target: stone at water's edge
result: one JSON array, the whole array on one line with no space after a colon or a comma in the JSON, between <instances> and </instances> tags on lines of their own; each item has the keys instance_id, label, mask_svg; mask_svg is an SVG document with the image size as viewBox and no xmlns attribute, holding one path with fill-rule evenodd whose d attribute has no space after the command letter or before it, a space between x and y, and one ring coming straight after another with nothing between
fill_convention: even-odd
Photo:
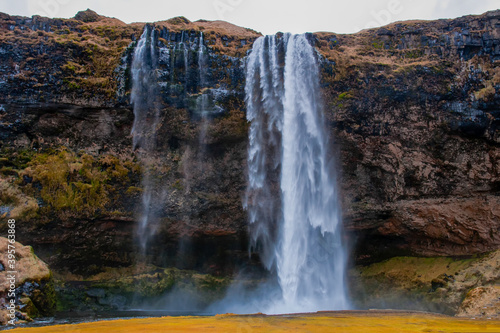
<instances>
[{"instance_id":1,"label":"stone at water's edge","mask_svg":"<svg viewBox=\"0 0 500 333\"><path fill-rule=\"evenodd\" d=\"M18 242L14 243L15 249L16 264L15 269L17 271L16 278L15 288L16 302L16 323L20 320L29 321L34 317L39 315L48 316L54 313L56 303L52 275L47 265L35 255L31 246L24 246ZM0 237L0 262L3 266L4 270L0 272L0 280L2 283L0 286L0 324L5 325L9 319L6 307L7 297L9 286L7 285L8 269L8 247L9 243L7 238Z\"/></svg>"},{"instance_id":2,"label":"stone at water's edge","mask_svg":"<svg viewBox=\"0 0 500 333\"><path fill-rule=\"evenodd\" d=\"M483 318L500 319L500 286L492 286L488 287L481 287L475 288L468 293L457 314L458 317L466 317Z\"/></svg>"}]
</instances>

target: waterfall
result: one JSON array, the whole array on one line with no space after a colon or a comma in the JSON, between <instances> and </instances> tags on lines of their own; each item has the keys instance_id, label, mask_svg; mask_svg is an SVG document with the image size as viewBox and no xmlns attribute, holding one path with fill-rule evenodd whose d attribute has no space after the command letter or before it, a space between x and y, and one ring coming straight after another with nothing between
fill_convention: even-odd
<instances>
[{"instance_id":1,"label":"waterfall","mask_svg":"<svg viewBox=\"0 0 500 333\"><path fill-rule=\"evenodd\" d=\"M156 75L157 59L154 42L155 32L150 26L146 26L135 48L133 57L131 70L132 76L131 102L134 108L134 121L131 133L133 136L133 144L134 150L140 146L146 149L151 149L155 140L148 136L155 133L150 131L146 123L149 117L153 117L155 123L157 123L159 114L154 101L150 98L157 95L157 79Z\"/></svg>"},{"instance_id":2,"label":"waterfall","mask_svg":"<svg viewBox=\"0 0 500 333\"><path fill-rule=\"evenodd\" d=\"M151 157L156 147L156 133L159 121L160 110L158 98L159 94L157 82L157 56L155 46L156 30L147 24L136 46L134 51L131 70L132 74L132 80L131 101L134 111L134 121L131 134L133 135L133 146L140 161L144 169L142 177L143 190L141 204L141 209L137 231L137 237L143 255L150 237L156 232L151 223L157 209L155 194L156 192L152 172L153 163Z\"/></svg>"},{"instance_id":3,"label":"waterfall","mask_svg":"<svg viewBox=\"0 0 500 333\"><path fill-rule=\"evenodd\" d=\"M282 101L283 89L280 70L278 62L278 53L275 36L258 38L255 42L247 63L246 84L245 89L247 109L247 119L250 123L249 133L248 164L248 185L244 202L244 207L248 212L253 244L257 245L257 239L261 244L261 258L265 266L270 269L275 263L277 225L273 225L273 221L281 219L279 184L273 183L273 175L277 174L281 156L280 135L282 124L283 105Z\"/></svg>"},{"instance_id":4,"label":"waterfall","mask_svg":"<svg viewBox=\"0 0 500 333\"><path fill-rule=\"evenodd\" d=\"M199 86L201 95L197 99L197 108L201 118L200 132L199 141L200 145L204 146L206 139L208 127L209 119L208 121L209 107L209 96L205 90L206 86L206 82L207 68L208 61L203 39L203 32L200 32L200 35L198 49L198 59L199 81ZM204 152L204 148L201 148L202 152Z\"/></svg>"},{"instance_id":5,"label":"waterfall","mask_svg":"<svg viewBox=\"0 0 500 333\"><path fill-rule=\"evenodd\" d=\"M348 307L344 277L346 257L341 238L342 229L341 214L334 170L331 163L320 95L319 72L314 50L304 35L287 35L280 39L275 36L260 37L255 43L247 61L246 86L247 119L250 123L248 157L248 184L244 204L249 216L252 244L260 252L262 261L269 270L275 271L281 292L281 299L272 300L263 312L278 313L344 309Z\"/></svg>"},{"instance_id":6,"label":"waterfall","mask_svg":"<svg viewBox=\"0 0 500 333\"><path fill-rule=\"evenodd\" d=\"M198 49L198 57L199 77L200 81L199 85L201 88L205 87L206 83L206 71L207 61L203 37L203 33L201 30L200 35Z\"/></svg>"},{"instance_id":7,"label":"waterfall","mask_svg":"<svg viewBox=\"0 0 500 333\"><path fill-rule=\"evenodd\" d=\"M181 36L181 43L183 50L184 67L185 73L185 80L186 88L187 90L187 85L189 78L189 64L188 66L189 61L188 57L189 57L188 47L185 40L185 31L182 31Z\"/></svg>"}]
</instances>

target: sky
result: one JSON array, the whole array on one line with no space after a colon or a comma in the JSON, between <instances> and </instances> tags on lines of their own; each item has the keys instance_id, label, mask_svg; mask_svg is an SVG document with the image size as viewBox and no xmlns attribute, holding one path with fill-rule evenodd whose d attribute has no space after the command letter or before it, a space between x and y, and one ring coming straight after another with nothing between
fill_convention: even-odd
<instances>
[{"instance_id":1,"label":"sky","mask_svg":"<svg viewBox=\"0 0 500 333\"><path fill-rule=\"evenodd\" d=\"M385 25L400 20L452 18L470 14L480 14L500 7L500 0L344 0L340 1L332 0L214 0L0 0L0 11L8 14L27 16L37 15L67 18L72 17L79 11L89 8L102 15L117 18L127 23L136 22L154 22L182 15L192 21L200 19L213 20L223 20L267 34L273 34L279 31L297 33L323 31L339 33L352 33L367 28Z\"/></svg>"}]
</instances>

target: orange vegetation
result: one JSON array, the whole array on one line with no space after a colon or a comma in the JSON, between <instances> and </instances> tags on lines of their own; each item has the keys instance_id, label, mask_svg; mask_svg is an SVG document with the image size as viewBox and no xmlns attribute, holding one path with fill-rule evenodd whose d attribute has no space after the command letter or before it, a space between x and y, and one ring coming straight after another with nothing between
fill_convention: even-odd
<instances>
[{"instance_id":1,"label":"orange vegetation","mask_svg":"<svg viewBox=\"0 0 500 333\"><path fill-rule=\"evenodd\" d=\"M275 332L378 332L382 333L393 332L500 332L500 321L485 321L467 320L450 317L420 313L377 311L360 312L356 311L344 311L342 312L272 316L258 315L218 315L214 317L171 317L105 321L96 322L73 325L63 325L39 328L22 328L13 330L10 332L27 332L31 333L44 332L138 332Z\"/></svg>"}]
</instances>

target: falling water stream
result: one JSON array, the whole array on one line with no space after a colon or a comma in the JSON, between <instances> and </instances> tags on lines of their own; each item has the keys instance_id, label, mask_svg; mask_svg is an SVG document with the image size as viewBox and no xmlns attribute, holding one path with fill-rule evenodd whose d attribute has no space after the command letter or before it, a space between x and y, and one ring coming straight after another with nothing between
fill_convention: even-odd
<instances>
[{"instance_id":1,"label":"falling water stream","mask_svg":"<svg viewBox=\"0 0 500 333\"><path fill-rule=\"evenodd\" d=\"M197 99L197 105L198 111L201 117L199 141L201 148L201 152L204 153L208 127L209 121L208 116L211 110L209 110L209 96L205 90L206 86L207 67L208 61L206 51L204 44L203 36L203 32L200 32L199 42L198 49L198 60L199 80L199 84L201 95Z\"/></svg>"},{"instance_id":2,"label":"falling water stream","mask_svg":"<svg viewBox=\"0 0 500 333\"><path fill-rule=\"evenodd\" d=\"M255 43L247 63L246 86L247 118L250 123L248 157L248 188L244 203L249 215L253 245L260 251L262 260L268 269L276 271L282 298L272 300L263 312L278 313L344 309L348 307L344 281L345 255L341 240L342 224L335 174L328 152L328 136L325 129L320 95L319 72L314 50L304 35L287 35L280 39L275 36L260 37Z\"/></svg>"},{"instance_id":3,"label":"falling water stream","mask_svg":"<svg viewBox=\"0 0 500 333\"><path fill-rule=\"evenodd\" d=\"M160 109L157 98L159 95L158 91L156 70L157 68L157 58L155 46L155 38L156 30L150 26L146 26L143 33L140 38L135 49L132 62L132 84L131 99L134 109L134 121L132 129L133 141L133 146L144 169L142 177L143 190L139 223L137 230L137 236L141 251L141 255L145 253L148 241L155 231L150 222L153 217L158 206L153 203L158 198L154 198L156 191L152 173L153 164L150 158L156 146L156 130L158 126Z\"/></svg>"}]
</instances>

